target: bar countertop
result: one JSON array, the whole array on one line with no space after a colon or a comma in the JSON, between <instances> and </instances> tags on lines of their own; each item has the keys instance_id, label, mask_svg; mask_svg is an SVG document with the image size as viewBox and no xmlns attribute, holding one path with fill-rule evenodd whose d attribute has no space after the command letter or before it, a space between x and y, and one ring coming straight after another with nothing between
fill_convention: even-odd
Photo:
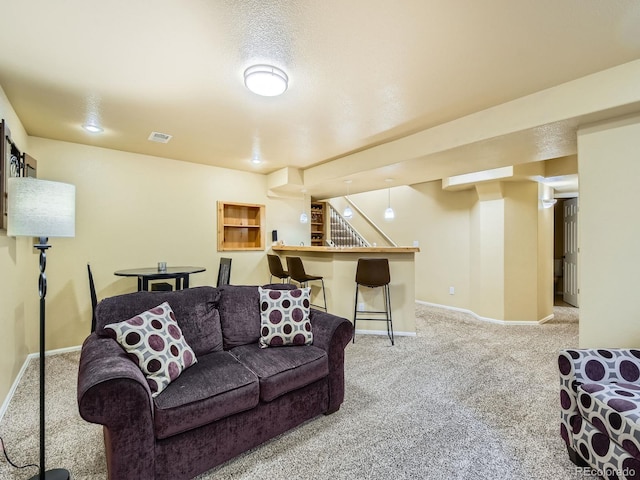
<instances>
[{"instance_id":1,"label":"bar countertop","mask_svg":"<svg viewBox=\"0 0 640 480\"><path fill-rule=\"evenodd\" d=\"M420 248L411 246L392 247L386 246L364 247L346 247L283 245L272 245L272 250L284 262L287 256L298 256L303 259L305 271L309 274L323 277L329 312L348 319L353 319L354 305L355 279L358 261L362 258L388 258L391 279L390 288L394 332L400 335L415 335L416 330L415 319L415 257ZM364 289L358 301L363 304L366 310L382 311L383 297L378 289ZM366 331L386 336L386 326L381 328L378 322L365 320L358 323L358 332L362 334ZM312 302L317 305L323 302L320 282L310 282Z\"/></svg>"},{"instance_id":2,"label":"bar countertop","mask_svg":"<svg viewBox=\"0 0 640 480\"><path fill-rule=\"evenodd\" d=\"M274 252L308 252L331 253L416 253L420 251L419 247L337 247L311 246L279 245L275 245L271 247Z\"/></svg>"}]
</instances>

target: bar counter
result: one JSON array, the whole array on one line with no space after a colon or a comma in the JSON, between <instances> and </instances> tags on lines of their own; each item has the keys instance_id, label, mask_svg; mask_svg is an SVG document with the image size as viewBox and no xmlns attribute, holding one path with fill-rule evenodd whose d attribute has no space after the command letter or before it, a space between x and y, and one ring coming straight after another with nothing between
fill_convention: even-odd
<instances>
[{"instance_id":1,"label":"bar counter","mask_svg":"<svg viewBox=\"0 0 640 480\"><path fill-rule=\"evenodd\" d=\"M355 294L355 277L358 258L388 258L391 278L390 289L393 324L395 335L415 335L415 254L420 251L418 247L330 247L308 246L290 246L274 245L271 250L280 257L286 270L286 256L299 256L303 261L306 273L313 275L320 275L324 277L328 307L328 311L353 321ZM369 310L383 310L383 294L381 288L372 289L360 286L359 303ZM358 320L358 333L362 332L386 334L386 326L384 321L372 321ZM322 304L322 296L319 280L310 283L313 304Z\"/></svg>"}]
</instances>

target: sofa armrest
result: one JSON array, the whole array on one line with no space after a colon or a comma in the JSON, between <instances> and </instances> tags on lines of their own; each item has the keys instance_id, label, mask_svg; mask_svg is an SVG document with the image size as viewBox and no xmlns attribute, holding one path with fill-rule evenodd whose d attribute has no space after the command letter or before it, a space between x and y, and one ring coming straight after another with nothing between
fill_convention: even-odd
<instances>
[{"instance_id":1,"label":"sofa armrest","mask_svg":"<svg viewBox=\"0 0 640 480\"><path fill-rule=\"evenodd\" d=\"M112 338L100 337L93 332L85 341L82 347L78 374L77 397L79 412L82 418L90 422L103 425L109 478L124 478L131 473L131 465L136 465L136 478L153 478L155 474L153 411L153 402L150 389L142 372L127 356L123 349Z\"/></svg>"},{"instance_id":2,"label":"sofa armrest","mask_svg":"<svg viewBox=\"0 0 640 480\"><path fill-rule=\"evenodd\" d=\"M310 318L313 334L313 345L326 351L328 355L329 363L329 406L327 412L328 414L337 411L344 399L344 351L346 347L351 340L353 335L353 324L347 319L314 309L311 309Z\"/></svg>"},{"instance_id":3,"label":"sofa armrest","mask_svg":"<svg viewBox=\"0 0 640 480\"><path fill-rule=\"evenodd\" d=\"M572 446L571 435L580 426L580 414L578 408L578 386L588 383L634 383L640 381L640 350L630 349L566 349L559 352L558 361L558 366L560 378L561 434L567 445Z\"/></svg>"}]
</instances>

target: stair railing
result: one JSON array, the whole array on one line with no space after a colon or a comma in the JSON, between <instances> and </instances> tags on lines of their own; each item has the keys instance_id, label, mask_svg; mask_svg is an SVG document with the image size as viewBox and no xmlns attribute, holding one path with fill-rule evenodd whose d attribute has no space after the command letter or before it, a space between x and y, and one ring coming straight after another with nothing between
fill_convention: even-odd
<instances>
[{"instance_id":1,"label":"stair railing","mask_svg":"<svg viewBox=\"0 0 640 480\"><path fill-rule=\"evenodd\" d=\"M335 246L342 247L368 247L370 246L369 242L360 235L352 226L332 205L328 204L330 212L331 232L331 240L334 242Z\"/></svg>"}]
</instances>

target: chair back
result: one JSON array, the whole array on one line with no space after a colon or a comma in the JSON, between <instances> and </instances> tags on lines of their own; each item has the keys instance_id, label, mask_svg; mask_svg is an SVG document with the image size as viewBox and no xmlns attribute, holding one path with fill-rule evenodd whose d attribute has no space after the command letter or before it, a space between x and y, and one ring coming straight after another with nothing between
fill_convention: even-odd
<instances>
[{"instance_id":1,"label":"chair back","mask_svg":"<svg viewBox=\"0 0 640 480\"><path fill-rule=\"evenodd\" d=\"M97 304L97 298L94 281L90 265L91 264L87 263L88 276L89 282L90 293L92 309L92 313L91 332L94 332L96 327L96 316L95 311Z\"/></svg>"},{"instance_id":2,"label":"chair back","mask_svg":"<svg viewBox=\"0 0 640 480\"><path fill-rule=\"evenodd\" d=\"M306 272L305 272L302 260L300 257L293 257L287 256L286 259L287 263L287 267L290 277L297 282L305 282L308 280Z\"/></svg>"},{"instance_id":3,"label":"chair back","mask_svg":"<svg viewBox=\"0 0 640 480\"><path fill-rule=\"evenodd\" d=\"M285 271L282 265L280 258L276 255L271 254L267 254L268 264L271 276L275 276L278 278L285 278L288 276L288 272Z\"/></svg>"},{"instance_id":4,"label":"chair back","mask_svg":"<svg viewBox=\"0 0 640 480\"><path fill-rule=\"evenodd\" d=\"M389 263L387 258L360 258L358 260L356 274L356 283L360 285L371 287L378 287L386 285L390 283L390 276Z\"/></svg>"},{"instance_id":5,"label":"chair back","mask_svg":"<svg viewBox=\"0 0 640 480\"><path fill-rule=\"evenodd\" d=\"M227 258L221 257L220 262L219 269L217 281L217 287L224 285L228 285L230 281L230 276L231 264L232 258Z\"/></svg>"}]
</instances>

